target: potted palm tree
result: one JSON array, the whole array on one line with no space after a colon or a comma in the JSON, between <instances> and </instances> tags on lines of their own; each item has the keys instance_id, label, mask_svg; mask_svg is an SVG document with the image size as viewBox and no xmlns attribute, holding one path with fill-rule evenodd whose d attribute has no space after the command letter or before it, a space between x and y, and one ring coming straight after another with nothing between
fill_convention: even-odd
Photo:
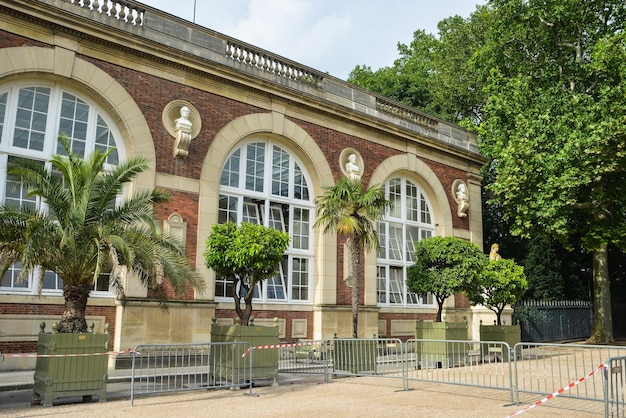
<instances>
[{"instance_id":1,"label":"potted palm tree","mask_svg":"<svg viewBox=\"0 0 626 418\"><path fill-rule=\"evenodd\" d=\"M446 299L454 294L459 293L467 286L477 280L487 260L485 256L475 244L456 237L430 237L415 243L415 264L409 267L407 274L407 285L411 291L421 294L433 294L438 304L436 322L424 322L417 320L415 327L415 336L418 341L416 349L421 356L430 358L432 362L445 367L448 363L448 351L455 352L462 348L443 342L436 342L431 340L468 340L468 329L467 322L442 322L443 305Z\"/></svg>"},{"instance_id":2,"label":"potted palm tree","mask_svg":"<svg viewBox=\"0 0 626 418\"><path fill-rule=\"evenodd\" d=\"M376 224L383 216L386 210L391 207L391 203L385 196L384 189L378 185L373 185L365 189L360 177L340 177L335 185L326 187L323 195L316 199L318 218L314 226L322 228L324 233L336 232L345 236L350 255L352 278L347 284L351 286L351 298L353 333L353 339L358 338L358 324L359 302L362 268L361 261L365 251L378 249L379 243L377 235ZM359 341L335 339L334 356L335 367L355 373L361 370L374 370L376 359L376 346L374 341ZM354 360L359 360L360 364L352 364Z\"/></svg>"},{"instance_id":3,"label":"potted palm tree","mask_svg":"<svg viewBox=\"0 0 626 418\"><path fill-rule=\"evenodd\" d=\"M15 160L7 171L27 187L29 195L39 197L45 204L45 210L5 205L0 206L0 277L14 262L21 265L20 279L37 274L41 284L45 271L53 271L63 280L64 309L61 319L50 334L42 329L39 335L38 353L54 356L37 358L34 387L34 402L44 401L44 405L51 405L53 399L66 396L90 396L95 393L101 401L106 400L107 358L105 354L109 349L109 335L90 333L85 318L88 297L98 276L108 275L110 287L124 298L123 280L126 274L136 276L165 300L166 285L180 295L189 283L197 290L203 290L203 283L189 263L179 242L161 231L154 218L153 204L167 201L167 195L157 190L140 190L122 201L123 189L139 174L150 167L143 158L132 159L115 167L104 168L108 152L103 153L97 150L86 159L71 153L69 141L62 136L58 139L66 154L53 156L47 166L28 160ZM63 357L62 347L67 347L71 354L80 354L85 346L94 355ZM91 361L97 357L103 361Z\"/></svg>"},{"instance_id":4,"label":"potted palm tree","mask_svg":"<svg viewBox=\"0 0 626 418\"><path fill-rule=\"evenodd\" d=\"M270 327L260 327L252 325L252 302L258 284L267 279L279 274L278 267L288 246L290 238L289 234L276 229L257 224L245 223L238 225L234 223L213 224L212 232L206 240L205 262L208 267L214 270L216 274L231 281L234 289L233 299L238 318L237 325L220 325L213 321L211 332L211 342L248 342L253 346L278 344L278 326ZM261 350L252 353L252 372L254 378L270 378L277 379L278 357L278 350ZM212 370L223 377L243 376L239 368L244 367L243 374L248 371L244 362L240 361L242 352L219 359L214 359L213 364L220 365L221 370ZM233 345L233 351L242 346ZM244 308L240 305L244 300Z\"/></svg>"}]
</instances>

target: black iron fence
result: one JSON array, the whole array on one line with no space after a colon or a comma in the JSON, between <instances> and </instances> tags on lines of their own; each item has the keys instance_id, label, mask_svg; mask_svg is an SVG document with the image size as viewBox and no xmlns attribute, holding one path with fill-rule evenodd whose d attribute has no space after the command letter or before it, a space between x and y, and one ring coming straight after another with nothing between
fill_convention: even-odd
<instances>
[{"instance_id":1,"label":"black iron fence","mask_svg":"<svg viewBox=\"0 0 626 418\"><path fill-rule=\"evenodd\" d=\"M522 341L531 342L543 342L585 339L591 335L593 328L593 310L590 301L534 301L522 301L514 305L513 321L520 324Z\"/></svg>"}]
</instances>

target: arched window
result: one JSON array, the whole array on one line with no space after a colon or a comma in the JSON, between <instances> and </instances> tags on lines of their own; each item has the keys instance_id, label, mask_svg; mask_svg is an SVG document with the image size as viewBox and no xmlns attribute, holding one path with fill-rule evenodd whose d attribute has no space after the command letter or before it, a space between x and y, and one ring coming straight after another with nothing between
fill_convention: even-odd
<instances>
[{"instance_id":1,"label":"arched window","mask_svg":"<svg viewBox=\"0 0 626 418\"><path fill-rule=\"evenodd\" d=\"M53 154L65 153L57 139L59 135L64 135L70 140L72 152L86 157L97 148L103 151L113 148L115 150L107 157L107 163L111 165L117 164L123 152L120 141L115 141L119 135L108 117L98 106L79 94L57 84L47 84L39 82L29 84L24 83L7 86L0 86L0 202L21 205L32 205L38 208L42 206L42 202L26 196L26 190L20 182L7 174L7 167L10 160L18 158L30 159L45 164ZM18 283L19 264L14 264L0 280L0 293L36 293L39 285L34 276ZM53 272L46 272L44 276L43 293L60 294L63 282ZM108 286L108 277L104 276L96 282L92 296L111 296Z\"/></svg>"},{"instance_id":2,"label":"arched window","mask_svg":"<svg viewBox=\"0 0 626 418\"><path fill-rule=\"evenodd\" d=\"M260 224L288 232L291 237L290 243L281 263L279 274L265 281L254 290L256 300L266 302L312 302L312 259L313 255L312 234L313 212L314 203L309 189L307 177L296 157L283 147L270 140L257 139L243 144L232 152L225 162L221 173L218 215L218 223L234 222L239 223L246 222ZM216 277L216 300L231 300L235 290L231 282Z\"/></svg>"},{"instance_id":3,"label":"arched window","mask_svg":"<svg viewBox=\"0 0 626 418\"><path fill-rule=\"evenodd\" d=\"M379 222L377 226L380 247L377 257L377 301L380 306L408 306L429 305L433 304L432 295L418 295L407 290L406 283L406 276L407 268L413 264L414 250L414 242L434 235L435 225L430 206L424 194L416 184L409 179L401 177L389 179L385 184L386 195L393 203L393 207L386 214L383 221Z\"/></svg>"}]
</instances>

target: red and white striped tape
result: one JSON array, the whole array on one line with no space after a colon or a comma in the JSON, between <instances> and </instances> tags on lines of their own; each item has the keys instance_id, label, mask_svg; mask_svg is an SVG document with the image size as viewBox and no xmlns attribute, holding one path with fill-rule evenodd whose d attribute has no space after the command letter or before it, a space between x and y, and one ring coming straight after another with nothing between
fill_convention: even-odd
<instances>
[{"instance_id":1,"label":"red and white striped tape","mask_svg":"<svg viewBox=\"0 0 626 418\"><path fill-rule=\"evenodd\" d=\"M293 347L307 345L311 345L320 344L320 342L305 342L301 343L294 343L278 344L270 345L254 346L247 349L242 355L242 357L245 357L251 350L262 349L272 349L276 348Z\"/></svg>"},{"instance_id":2,"label":"red and white striped tape","mask_svg":"<svg viewBox=\"0 0 626 418\"><path fill-rule=\"evenodd\" d=\"M6 357L29 358L42 358L65 357L84 357L91 356L110 355L114 355L134 353L139 353L129 349L130 350L119 351L115 351L95 353L67 354L29 354L22 353L14 354L0 354L0 357Z\"/></svg>"},{"instance_id":3,"label":"red and white striped tape","mask_svg":"<svg viewBox=\"0 0 626 418\"><path fill-rule=\"evenodd\" d=\"M519 415L540 405L545 403L550 400L560 395L579 384L588 378L592 376L597 373L603 369L609 367L605 364L601 364L600 366L585 376L569 384L568 386L564 387L529 406L521 410L511 414L506 417L508 418L513 417Z\"/></svg>"}]
</instances>

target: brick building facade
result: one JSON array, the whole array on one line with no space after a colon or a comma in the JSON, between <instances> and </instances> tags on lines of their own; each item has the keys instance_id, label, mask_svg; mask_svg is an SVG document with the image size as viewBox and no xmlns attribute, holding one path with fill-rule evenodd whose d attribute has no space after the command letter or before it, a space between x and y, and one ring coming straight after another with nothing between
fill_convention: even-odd
<instances>
[{"instance_id":1,"label":"brick building facade","mask_svg":"<svg viewBox=\"0 0 626 418\"><path fill-rule=\"evenodd\" d=\"M204 242L213 224L230 220L257 222L284 229L292 235L292 243L281 266L280 275L264 284L254 302L255 324L264 325L278 318L283 340L351 335L350 289L345 280L349 273L343 238L313 229L316 196L343 174L350 154L354 154L362 180L367 184L383 184L397 207L378 227L383 250L365 255L364 282L361 286L360 336L412 337L414 318L433 319L437 308L430 297L411 294L403 285L412 242L431 235L454 235L482 245L482 231L479 170L484 161L478 152L475 134L292 61L133 1L77 2L54 0L16 0L0 4L0 200L25 198L12 196L6 169L9 159L23 156L44 162L56 151L56 134L72 128L71 138L87 152L95 148L116 147L119 159L143 155L150 161L151 169L139 177L134 187L162 188L171 194L170 201L155 208L166 229L182 237L190 262L202 275L207 285L205 293L187 292L184 297L170 302L168 311L163 311L147 291L129 277L126 284L127 300L123 307L103 282L96 284L88 305L88 320L101 330L109 322L114 350L127 349L141 343L188 342L208 341L212 317L223 323L233 323L232 289L203 265ZM54 323L62 311L63 301L58 281L51 277L38 297L36 278L18 284L15 269L3 276L0 288L0 352L33 352L40 322ZM476 329L480 312L459 295L447 302L446 313L451 320L466 317ZM190 129L176 129L183 107L189 108ZM457 195L461 183L468 192L463 204Z\"/></svg>"}]
</instances>

